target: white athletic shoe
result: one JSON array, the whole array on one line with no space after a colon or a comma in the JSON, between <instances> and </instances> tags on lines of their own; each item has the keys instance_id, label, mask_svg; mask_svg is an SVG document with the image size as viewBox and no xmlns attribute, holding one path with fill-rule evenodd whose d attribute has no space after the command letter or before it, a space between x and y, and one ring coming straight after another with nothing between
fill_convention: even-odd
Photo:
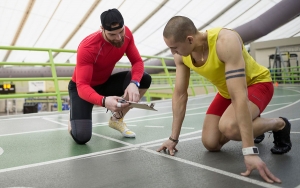
<instances>
[{"instance_id":1,"label":"white athletic shoe","mask_svg":"<svg viewBox=\"0 0 300 188\"><path fill-rule=\"evenodd\" d=\"M135 138L136 136L136 134L128 129L126 123L123 122L123 118L120 119L116 121L113 121L110 117L109 123L109 127L110 127L119 131L124 137L131 138Z\"/></svg>"}]
</instances>

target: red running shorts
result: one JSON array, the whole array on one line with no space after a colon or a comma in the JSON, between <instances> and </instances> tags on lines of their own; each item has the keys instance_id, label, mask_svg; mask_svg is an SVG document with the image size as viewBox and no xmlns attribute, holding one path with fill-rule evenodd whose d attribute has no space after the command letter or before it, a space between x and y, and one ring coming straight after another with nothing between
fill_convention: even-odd
<instances>
[{"instance_id":1,"label":"red running shorts","mask_svg":"<svg viewBox=\"0 0 300 188\"><path fill-rule=\"evenodd\" d=\"M264 83L259 83L248 86L248 96L249 100L255 104L260 110L260 114L262 113L271 100L274 92L274 88L272 82L262 82ZM207 110L206 114L211 114L221 116L227 108L231 103L231 99L227 99L223 97L218 93L217 94Z\"/></svg>"}]
</instances>

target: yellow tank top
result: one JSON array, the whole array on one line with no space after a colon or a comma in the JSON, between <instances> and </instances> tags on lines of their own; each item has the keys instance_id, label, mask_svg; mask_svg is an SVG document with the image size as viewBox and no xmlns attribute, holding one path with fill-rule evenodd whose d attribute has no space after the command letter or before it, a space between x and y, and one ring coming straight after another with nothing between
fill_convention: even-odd
<instances>
[{"instance_id":1,"label":"yellow tank top","mask_svg":"<svg viewBox=\"0 0 300 188\"><path fill-rule=\"evenodd\" d=\"M216 86L221 96L230 100L230 96L227 87L225 77L225 64L219 60L216 50L216 43L219 33L222 28L214 28L207 30L207 32L209 51L208 57L204 65L200 67L195 67L192 62L191 56L185 56L187 57L182 56L184 64L192 70L193 70L207 79ZM247 86L262 82L268 82L272 81L269 70L265 67L257 63L250 55L246 50L243 45L243 57L245 62L245 66L246 78Z\"/></svg>"}]
</instances>

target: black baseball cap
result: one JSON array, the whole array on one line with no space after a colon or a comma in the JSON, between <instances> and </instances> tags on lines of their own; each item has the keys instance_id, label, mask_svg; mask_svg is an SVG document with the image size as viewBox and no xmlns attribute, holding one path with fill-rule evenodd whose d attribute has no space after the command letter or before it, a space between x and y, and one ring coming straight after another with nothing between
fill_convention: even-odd
<instances>
[{"instance_id":1,"label":"black baseball cap","mask_svg":"<svg viewBox=\"0 0 300 188\"><path fill-rule=\"evenodd\" d=\"M103 12L100 17L102 25L102 27L106 30L111 31L119 29L123 27L124 23L124 22L123 18L121 14L118 10L114 8L115 9L110 9L106 11ZM111 26L116 24L120 24L118 26L114 27Z\"/></svg>"}]
</instances>

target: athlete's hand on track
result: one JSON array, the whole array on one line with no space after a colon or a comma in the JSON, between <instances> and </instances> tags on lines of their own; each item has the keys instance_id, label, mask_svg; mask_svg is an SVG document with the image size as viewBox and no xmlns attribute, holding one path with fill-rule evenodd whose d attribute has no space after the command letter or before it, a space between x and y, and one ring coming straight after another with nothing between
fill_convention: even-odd
<instances>
[{"instance_id":1,"label":"athlete's hand on track","mask_svg":"<svg viewBox=\"0 0 300 188\"><path fill-rule=\"evenodd\" d=\"M162 145L157 151L158 152L159 152L163 150L166 151L167 148L168 150L170 155L173 156L174 156L175 152L174 154L174 150L176 153L178 150L176 148L177 143L170 140L165 141Z\"/></svg>"},{"instance_id":2,"label":"athlete's hand on track","mask_svg":"<svg viewBox=\"0 0 300 188\"><path fill-rule=\"evenodd\" d=\"M254 169L257 169L259 172L261 176L266 182L271 183L278 182L276 183L281 183L281 180L273 175L269 170L266 165L261 159L258 155L248 155L244 156L244 161L247 169L246 172L240 174L243 176L249 176Z\"/></svg>"}]
</instances>

